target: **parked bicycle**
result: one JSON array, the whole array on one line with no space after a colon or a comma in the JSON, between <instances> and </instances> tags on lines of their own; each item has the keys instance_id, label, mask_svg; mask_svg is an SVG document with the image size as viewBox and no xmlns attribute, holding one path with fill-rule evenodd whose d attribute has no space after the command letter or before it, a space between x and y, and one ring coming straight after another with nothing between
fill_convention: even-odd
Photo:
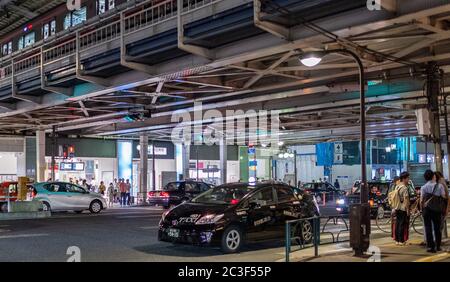
<instances>
[{"instance_id":1,"label":"parked bicycle","mask_svg":"<svg viewBox=\"0 0 450 282\"><path fill-rule=\"evenodd\" d=\"M410 228L415 232L421 235L424 235L422 213L419 207L419 201L417 198L411 206L410 213ZM385 212L383 216L376 216L376 224L377 228L386 233L392 233L392 217L393 219L392 211L388 211L390 212Z\"/></svg>"}]
</instances>

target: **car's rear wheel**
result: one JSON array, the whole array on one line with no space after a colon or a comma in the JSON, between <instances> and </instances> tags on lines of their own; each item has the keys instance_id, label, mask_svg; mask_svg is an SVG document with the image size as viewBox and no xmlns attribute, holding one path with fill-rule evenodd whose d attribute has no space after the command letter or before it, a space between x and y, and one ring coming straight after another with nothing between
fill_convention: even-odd
<instances>
[{"instance_id":1,"label":"car's rear wheel","mask_svg":"<svg viewBox=\"0 0 450 282\"><path fill-rule=\"evenodd\" d=\"M96 200L92 201L94 202L91 202L89 209L91 213L99 213L102 209L102 205L100 201Z\"/></svg>"},{"instance_id":2,"label":"car's rear wheel","mask_svg":"<svg viewBox=\"0 0 450 282\"><path fill-rule=\"evenodd\" d=\"M243 244L243 236L242 232L240 228L236 226L229 226L224 232L222 236L221 244L221 248L224 253L235 253L239 251Z\"/></svg>"},{"instance_id":3,"label":"car's rear wheel","mask_svg":"<svg viewBox=\"0 0 450 282\"><path fill-rule=\"evenodd\" d=\"M41 202L43 203L43 211L51 211L51 207L49 203L45 201Z\"/></svg>"}]
</instances>

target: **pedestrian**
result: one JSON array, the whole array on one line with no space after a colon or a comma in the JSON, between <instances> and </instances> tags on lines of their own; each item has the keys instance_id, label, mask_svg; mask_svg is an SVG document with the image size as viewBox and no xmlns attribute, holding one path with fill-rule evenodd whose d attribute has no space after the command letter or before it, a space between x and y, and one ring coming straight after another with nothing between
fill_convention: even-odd
<instances>
[{"instance_id":1,"label":"pedestrian","mask_svg":"<svg viewBox=\"0 0 450 282\"><path fill-rule=\"evenodd\" d=\"M86 179L83 179L82 181L82 185L81 186L87 191L89 191L89 187L88 187Z\"/></svg>"},{"instance_id":2,"label":"pedestrian","mask_svg":"<svg viewBox=\"0 0 450 282\"><path fill-rule=\"evenodd\" d=\"M336 179L334 184L335 188L340 189L340 185L338 179Z\"/></svg>"},{"instance_id":3,"label":"pedestrian","mask_svg":"<svg viewBox=\"0 0 450 282\"><path fill-rule=\"evenodd\" d=\"M434 173L431 175L429 170L426 170L426 177L427 183L421 187L421 196L420 201L422 209L427 245L427 252L436 253L436 251L441 251L442 229L441 231L442 217L447 205L445 204L446 198L444 185L440 183L441 179L440 174Z\"/></svg>"},{"instance_id":4,"label":"pedestrian","mask_svg":"<svg viewBox=\"0 0 450 282\"><path fill-rule=\"evenodd\" d=\"M113 203L114 205L116 195L113 183L110 183L107 190L107 194L109 201L108 200L108 205L109 207L113 207Z\"/></svg>"},{"instance_id":5,"label":"pedestrian","mask_svg":"<svg viewBox=\"0 0 450 282\"><path fill-rule=\"evenodd\" d=\"M126 202L126 186L123 178L121 178L119 183L120 195L120 203L121 207L125 206Z\"/></svg>"},{"instance_id":6,"label":"pedestrian","mask_svg":"<svg viewBox=\"0 0 450 282\"><path fill-rule=\"evenodd\" d=\"M410 178L410 174L407 172L401 172L398 183L389 194L388 197L389 203L392 209L394 214L393 219L393 225L392 234L397 246L398 245L405 245L409 238L409 224L410 200L407 186L409 182Z\"/></svg>"},{"instance_id":7,"label":"pedestrian","mask_svg":"<svg viewBox=\"0 0 450 282\"><path fill-rule=\"evenodd\" d=\"M126 202L127 206L129 206L131 201L130 193L131 191L131 184L129 180L130 179L127 179L125 184L126 198Z\"/></svg>"},{"instance_id":8,"label":"pedestrian","mask_svg":"<svg viewBox=\"0 0 450 282\"><path fill-rule=\"evenodd\" d=\"M105 196L106 188L106 187L103 181L101 181L99 187L98 186L98 191L101 195Z\"/></svg>"}]
</instances>

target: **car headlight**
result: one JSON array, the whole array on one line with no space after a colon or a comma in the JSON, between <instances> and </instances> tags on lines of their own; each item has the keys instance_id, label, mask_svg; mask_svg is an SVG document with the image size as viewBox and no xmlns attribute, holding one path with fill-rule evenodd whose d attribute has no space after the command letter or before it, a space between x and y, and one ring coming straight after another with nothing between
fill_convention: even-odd
<instances>
[{"instance_id":1,"label":"car headlight","mask_svg":"<svg viewBox=\"0 0 450 282\"><path fill-rule=\"evenodd\" d=\"M215 223L221 219L224 215L225 214L220 214L218 215L214 214L210 214L202 217L195 222L196 225L207 224L211 224Z\"/></svg>"},{"instance_id":2,"label":"car headlight","mask_svg":"<svg viewBox=\"0 0 450 282\"><path fill-rule=\"evenodd\" d=\"M338 199L337 201L336 199L336 204L340 205L344 205L345 204L345 200L343 199Z\"/></svg>"}]
</instances>

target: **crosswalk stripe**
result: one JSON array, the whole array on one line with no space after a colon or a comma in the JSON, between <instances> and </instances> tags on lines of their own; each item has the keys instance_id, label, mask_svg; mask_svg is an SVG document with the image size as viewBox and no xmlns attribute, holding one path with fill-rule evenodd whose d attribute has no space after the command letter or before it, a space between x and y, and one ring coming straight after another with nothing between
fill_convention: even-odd
<instances>
[{"instance_id":1,"label":"crosswalk stripe","mask_svg":"<svg viewBox=\"0 0 450 282\"><path fill-rule=\"evenodd\" d=\"M6 235L0 236L0 239L12 239L21 238L38 237L49 236L49 234L43 233L40 233L36 234L22 234L10 235Z\"/></svg>"}]
</instances>

